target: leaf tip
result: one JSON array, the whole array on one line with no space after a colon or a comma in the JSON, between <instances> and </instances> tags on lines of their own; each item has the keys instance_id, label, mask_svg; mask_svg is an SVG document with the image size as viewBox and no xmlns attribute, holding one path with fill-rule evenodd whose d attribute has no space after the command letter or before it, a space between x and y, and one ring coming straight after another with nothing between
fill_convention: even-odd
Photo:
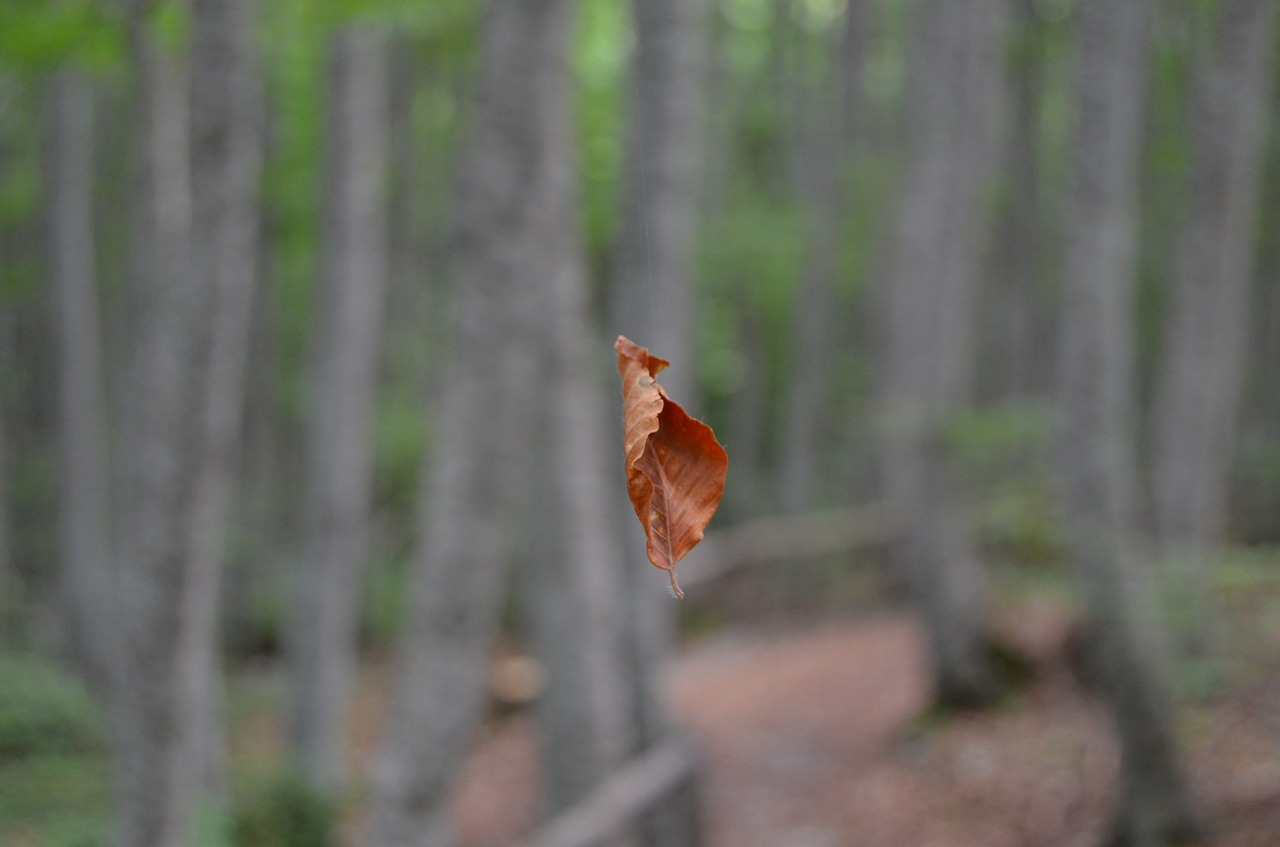
<instances>
[{"instance_id":1,"label":"leaf tip","mask_svg":"<svg viewBox=\"0 0 1280 847\"><path fill-rule=\"evenodd\" d=\"M619 370L623 370L625 361L629 360L638 364L647 371L651 378L669 365L668 361L652 354L649 349L635 343L623 335L619 335L615 341L614 348L619 356Z\"/></svg>"}]
</instances>

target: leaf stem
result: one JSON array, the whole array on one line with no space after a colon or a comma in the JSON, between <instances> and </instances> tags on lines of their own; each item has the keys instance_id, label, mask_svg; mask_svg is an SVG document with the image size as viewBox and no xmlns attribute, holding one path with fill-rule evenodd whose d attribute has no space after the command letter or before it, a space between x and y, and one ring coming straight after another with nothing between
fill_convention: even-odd
<instances>
[{"instance_id":1,"label":"leaf stem","mask_svg":"<svg viewBox=\"0 0 1280 847\"><path fill-rule=\"evenodd\" d=\"M672 589L677 599L683 600L685 596L677 581L674 565L669 570L669 576Z\"/></svg>"}]
</instances>

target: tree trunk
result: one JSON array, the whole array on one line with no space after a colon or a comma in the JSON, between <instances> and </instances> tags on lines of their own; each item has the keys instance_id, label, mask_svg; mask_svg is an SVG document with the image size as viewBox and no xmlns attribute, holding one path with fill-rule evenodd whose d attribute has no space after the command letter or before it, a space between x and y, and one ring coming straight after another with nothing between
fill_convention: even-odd
<instances>
[{"instance_id":1,"label":"tree trunk","mask_svg":"<svg viewBox=\"0 0 1280 847\"><path fill-rule=\"evenodd\" d=\"M413 577L408 623L401 643L398 682L373 778L369 843L373 847L451 844L445 801L447 788L483 711L485 659L498 623L511 544L512 512L519 506L535 435L535 404L547 377L539 354L553 320L551 286L565 284L563 228L573 204L562 126L568 85L566 53L571 4L566 0L494 0L488 8L482 39L478 107L472 137L458 168L456 229L451 247L453 289L457 292L452 359L440 393L438 439L423 484L424 541Z\"/></svg>"},{"instance_id":2,"label":"tree trunk","mask_svg":"<svg viewBox=\"0 0 1280 847\"><path fill-rule=\"evenodd\" d=\"M1064 300L1061 392L1062 438L1060 443L1063 517L1067 550L1083 584L1092 621L1100 681L1115 717L1121 745L1123 791L1115 843L1142 847L1169 845L1197 831L1178 765L1169 699L1160 675L1160 649L1151 596L1133 544L1135 497L1133 449L1135 273L1139 158L1149 59L1150 3L1084 0L1078 12L1076 167L1072 191Z\"/></svg>"},{"instance_id":3,"label":"tree trunk","mask_svg":"<svg viewBox=\"0 0 1280 847\"><path fill-rule=\"evenodd\" d=\"M631 75L629 125L616 269L611 284L618 330L675 364L662 378L668 392L697 415L695 330L697 317L693 256L699 198L698 175L704 148L702 144L711 6L706 0L636 0L632 4L636 38ZM627 678L633 681L628 716L633 753L649 748L668 736L671 722L658 696L660 663L674 645L676 607L658 585L657 573L644 555L642 535L623 494L625 487L620 472L616 478L614 514L623 520L623 581L628 598ZM641 820L646 840L652 844L679 845L696 836L696 821L660 809Z\"/></svg>"},{"instance_id":4,"label":"tree trunk","mask_svg":"<svg viewBox=\"0 0 1280 847\"><path fill-rule=\"evenodd\" d=\"M796 191L804 213L808 244L796 309L782 440L781 494L784 507L796 513L812 506L820 488L823 453L831 446L831 396L841 333L836 291L847 202L844 175L853 139L848 133L855 123L852 113L860 110L861 61L865 46L859 29L866 17L861 0L849 5L843 37L830 46L826 78L816 85L796 78L792 100L799 104L793 124L799 128L790 143L797 149Z\"/></svg>"},{"instance_id":5,"label":"tree trunk","mask_svg":"<svg viewBox=\"0 0 1280 847\"><path fill-rule=\"evenodd\" d=\"M662 381L671 395L690 403L696 371L694 342L697 311L692 249L696 232L699 168L709 9L707 0L636 0L632 3L636 34L620 232L613 285L619 331L678 365Z\"/></svg>"},{"instance_id":6,"label":"tree trunk","mask_svg":"<svg viewBox=\"0 0 1280 847\"><path fill-rule=\"evenodd\" d=\"M556 324L550 331L546 397L542 399L542 441L537 462L546 466L535 472L535 528L531 536L538 548L529 550L522 589L536 654L547 671L546 686L536 708L543 727L547 810L553 814L585 799L636 747L637 729L628 719L633 683L624 673L625 612L621 602L621 563L629 561L620 549L616 523L612 519L606 457L613 458L599 401L605 389L594 378L601 370L591 367L589 340L596 337L587 324L583 255L575 231L562 241L569 249L556 283ZM570 211L563 220L573 228L577 218Z\"/></svg>"},{"instance_id":7,"label":"tree trunk","mask_svg":"<svg viewBox=\"0 0 1280 847\"><path fill-rule=\"evenodd\" d=\"M700 133L706 66L706 44L709 9L704 0L638 0L632 4L637 37L631 77L629 130L616 267L612 285L617 329L677 365L662 377L666 390L687 406L698 404L694 395L696 303L692 265L698 195L696 175L702 150ZM653 576L641 545L625 545L636 553L626 565L628 575L640 575L638 614L654 628L643 641L669 643L673 622L671 604L642 577ZM654 739L643 733L645 745Z\"/></svg>"},{"instance_id":8,"label":"tree trunk","mask_svg":"<svg viewBox=\"0 0 1280 847\"><path fill-rule=\"evenodd\" d=\"M0 653L19 646L21 641L18 622L20 605L24 602L20 576L16 567L16 558L13 554L11 526L12 522L12 509L10 495L10 466L12 449L7 398L0 396ZM0 350L8 354L9 322L7 316L0 316Z\"/></svg>"},{"instance_id":9,"label":"tree trunk","mask_svg":"<svg viewBox=\"0 0 1280 847\"><path fill-rule=\"evenodd\" d=\"M216 645L216 616L223 535L230 481L225 475L237 440L252 266L253 200L258 168L243 107L254 77L246 68L253 30L245 4L208 1L193 6L191 83L196 109L189 111L184 62L160 49L145 3L135 6L131 42L144 108L148 253L139 285L139 338L134 352L136 404L129 407L133 447L117 597L118 627L124 634L115 675L114 702L122 780L119 843L133 847L181 847L193 838L201 783L215 757L211 749L218 739Z\"/></svg>"},{"instance_id":10,"label":"tree trunk","mask_svg":"<svg viewBox=\"0 0 1280 847\"><path fill-rule=\"evenodd\" d=\"M192 318L208 308L194 282L189 245L191 214L188 120L185 64L160 49L145 2L135 6L131 44L142 105L142 149L147 168L141 201L147 236L137 240L145 252L136 286L139 318L132 358L133 402L129 404L132 445L117 608L123 638L114 709L118 722L117 745L122 767L118 843L123 847L178 847L190 837L198 785L188 697L195 685L189 634L184 632L185 563L197 460L195 415L186 381L196 366L202 334Z\"/></svg>"},{"instance_id":11,"label":"tree trunk","mask_svg":"<svg viewBox=\"0 0 1280 847\"><path fill-rule=\"evenodd\" d=\"M587 798L634 750L636 729L628 720L632 686L624 668L625 616L621 592L623 557L612 512L606 461L615 457L599 398L611 395L598 380L614 357L598 355L609 348L591 343L598 337L588 317L587 270L575 201L577 180L569 80L562 77L554 95L543 104L548 177L560 181L553 191L558 206L547 222L545 238L549 271L546 316L550 323L541 337L545 389L538 398L539 441L533 476L533 524L520 589L535 651L548 675L536 708L543 730L546 810L553 815Z\"/></svg>"},{"instance_id":12,"label":"tree trunk","mask_svg":"<svg viewBox=\"0 0 1280 847\"><path fill-rule=\"evenodd\" d=\"M1248 312L1253 281L1255 236L1262 180L1262 165L1275 44L1276 5L1266 0L1225 0L1218 4L1218 33L1212 54L1204 57L1195 79L1190 119L1192 167L1190 213L1179 242L1181 251L1174 276L1154 413L1153 504L1157 534L1164 551L1177 565L1180 579L1202 587L1205 560L1222 538L1227 509L1229 473L1234 455L1250 321Z\"/></svg>"},{"instance_id":13,"label":"tree trunk","mask_svg":"<svg viewBox=\"0 0 1280 847\"><path fill-rule=\"evenodd\" d=\"M728 509L737 517L758 516L769 499L766 495L765 445L769 414L768 386L763 378L745 379L732 396L728 412L726 441L733 453L733 483L727 486L725 498ZM766 374L766 335L759 316L748 304L735 304L733 317L737 326L737 352L746 374Z\"/></svg>"},{"instance_id":14,"label":"tree trunk","mask_svg":"<svg viewBox=\"0 0 1280 847\"><path fill-rule=\"evenodd\" d=\"M72 651L86 676L99 692L106 693L110 655L106 638L111 621L107 599L113 584L109 522L103 363L93 224L93 95L87 78L69 69L58 72L50 83L50 117L47 170L48 228L60 367L59 395L60 515L62 529L61 588Z\"/></svg>"},{"instance_id":15,"label":"tree trunk","mask_svg":"<svg viewBox=\"0 0 1280 847\"><path fill-rule=\"evenodd\" d=\"M389 108L386 39L375 31L348 29L334 39L331 73L330 177L324 287L311 341L310 408L304 424L305 484L303 512L303 557L294 592L296 602L291 647L293 741L305 773L317 788L332 793L345 786L345 726L356 670L362 574L368 566L375 416L388 259L387 185L389 157Z\"/></svg>"},{"instance_id":16,"label":"tree trunk","mask_svg":"<svg viewBox=\"0 0 1280 847\"><path fill-rule=\"evenodd\" d=\"M902 550L909 581L929 632L937 697L942 705L985 702L995 691L984 639L985 576L963 528L944 429L946 420L969 400L973 368L973 323L987 231L987 199L1000 138L1004 13L1003 0L972 0L966 3L936 1L918 8L918 31L911 50L907 96L908 176L899 211L896 250L887 292L888 333L882 402L886 481L891 499L907 527Z\"/></svg>"},{"instance_id":17,"label":"tree trunk","mask_svg":"<svg viewBox=\"0 0 1280 847\"><path fill-rule=\"evenodd\" d=\"M1047 317L1039 271L1043 243L1040 175L1038 163L1041 90L1044 76L1043 38L1034 0L1015 0L1014 68L1008 79L1010 113L1008 137L1003 148L1003 177L1008 186L1008 200L1003 206L999 230L999 264L984 302L985 334L990 340L983 351L986 377L979 390L984 397L1020 401L1046 389L1052 381L1053 339L1046 326Z\"/></svg>"},{"instance_id":18,"label":"tree trunk","mask_svg":"<svg viewBox=\"0 0 1280 847\"><path fill-rule=\"evenodd\" d=\"M256 53L256 0L194 0L192 26L192 146L194 262L212 301L206 369L201 386L205 445L197 471L191 547L190 626L198 634L199 688L194 694L201 726L197 729L202 783L224 802L228 791L223 679L218 658L218 614L225 560L225 541L240 455L251 318L258 263L259 208L258 187L264 158L260 74Z\"/></svg>"}]
</instances>

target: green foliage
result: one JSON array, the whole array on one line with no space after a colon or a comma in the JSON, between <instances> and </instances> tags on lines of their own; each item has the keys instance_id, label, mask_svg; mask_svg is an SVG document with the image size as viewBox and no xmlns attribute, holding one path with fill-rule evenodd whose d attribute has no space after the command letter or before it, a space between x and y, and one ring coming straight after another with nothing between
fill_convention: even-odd
<instances>
[{"instance_id":1,"label":"green foliage","mask_svg":"<svg viewBox=\"0 0 1280 847\"><path fill-rule=\"evenodd\" d=\"M413 382L385 387L378 404L375 437L376 450L374 459L378 501L389 505L399 511L412 511L418 488L419 471L427 439L427 426L421 394Z\"/></svg>"},{"instance_id":2,"label":"green foliage","mask_svg":"<svg viewBox=\"0 0 1280 847\"><path fill-rule=\"evenodd\" d=\"M81 756L51 755L12 760L0 758L0 843L46 847L109 847L111 790L108 765L105 755Z\"/></svg>"},{"instance_id":3,"label":"green foliage","mask_svg":"<svg viewBox=\"0 0 1280 847\"><path fill-rule=\"evenodd\" d=\"M1219 654L1229 658L1231 675L1243 681L1255 680L1274 667L1275 657L1280 649L1280 547L1261 546L1249 548L1234 547L1226 549L1211 565L1210 576L1214 619L1220 624Z\"/></svg>"},{"instance_id":4,"label":"green foliage","mask_svg":"<svg viewBox=\"0 0 1280 847\"><path fill-rule=\"evenodd\" d=\"M893 190L899 177L898 161L889 155L868 150L857 153L843 175L850 196L857 200L845 223L845 236L841 240L837 284L843 297L852 300L862 297L867 287L871 260L887 232L891 217L880 211L891 206Z\"/></svg>"},{"instance_id":5,"label":"green foliage","mask_svg":"<svg viewBox=\"0 0 1280 847\"><path fill-rule=\"evenodd\" d=\"M805 242L802 236L803 219L793 204L772 204L764 194L743 191L743 197L736 200L710 225L700 258L703 282L702 309L698 330L700 381L709 394L707 419L714 427L725 428L728 400L750 380L763 381L771 407L779 402L785 387L785 370L792 329L792 305ZM752 352L758 353L763 370L753 366Z\"/></svg>"},{"instance_id":6,"label":"green foliage","mask_svg":"<svg viewBox=\"0 0 1280 847\"><path fill-rule=\"evenodd\" d=\"M1051 441L1053 433L1053 409L1050 405L1034 402L1020 402L973 409L950 416L946 424L945 438L950 447L973 475L980 478L1002 478L1010 467L1021 464L1026 457L1046 449Z\"/></svg>"},{"instance_id":7,"label":"green foliage","mask_svg":"<svg viewBox=\"0 0 1280 847\"><path fill-rule=\"evenodd\" d=\"M1049 566L1058 563L1061 554L1060 539L1054 512L1054 494L1046 477L1007 481L988 493L978 504L977 529L981 543L988 552L1000 556L1020 565Z\"/></svg>"},{"instance_id":8,"label":"green foliage","mask_svg":"<svg viewBox=\"0 0 1280 847\"><path fill-rule=\"evenodd\" d=\"M773 22L773 4L765 0L726 0L718 5L725 24L722 36L722 60L732 74L751 77L761 73L771 49L770 33Z\"/></svg>"},{"instance_id":9,"label":"green foliage","mask_svg":"<svg viewBox=\"0 0 1280 847\"><path fill-rule=\"evenodd\" d=\"M150 7L149 22L155 37L162 50L175 55L187 50L191 25L191 14L188 5L178 0L159 0Z\"/></svg>"},{"instance_id":10,"label":"green foliage","mask_svg":"<svg viewBox=\"0 0 1280 847\"><path fill-rule=\"evenodd\" d=\"M104 743L104 720L100 709L80 682L60 668L37 656L17 654L0 656L0 759L61 753L82 753L100 750Z\"/></svg>"},{"instance_id":11,"label":"green foliage","mask_svg":"<svg viewBox=\"0 0 1280 847\"><path fill-rule=\"evenodd\" d=\"M281 2L264 6L264 34L271 47L266 86L273 101L281 106L275 116L276 139L264 175L265 203L271 226L273 287L280 376L278 382L282 407L289 419L300 420L304 407L303 380L307 333L312 315L313 283L319 268L320 225L320 172L325 146L324 101L325 81L324 48L326 39L319 36L309 3Z\"/></svg>"},{"instance_id":12,"label":"green foliage","mask_svg":"<svg viewBox=\"0 0 1280 847\"><path fill-rule=\"evenodd\" d=\"M363 645L372 648L383 648L393 645L403 623L408 605L409 574L412 561L410 556L401 556L370 569L365 582L363 594L364 602L361 624Z\"/></svg>"},{"instance_id":13,"label":"green foliage","mask_svg":"<svg viewBox=\"0 0 1280 847\"><path fill-rule=\"evenodd\" d=\"M572 58L577 84L577 113L583 193L583 219L587 248L596 265L612 246L625 133L623 108L627 65L633 35L626 5L606 0L590 0L582 4L577 39Z\"/></svg>"},{"instance_id":14,"label":"green foliage","mask_svg":"<svg viewBox=\"0 0 1280 847\"><path fill-rule=\"evenodd\" d=\"M1280 442L1258 439L1254 439L1246 442L1242 451L1240 466L1241 474L1246 477L1273 486L1280 487Z\"/></svg>"},{"instance_id":15,"label":"green foliage","mask_svg":"<svg viewBox=\"0 0 1280 847\"><path fill-rule=\"evenodd\" d=\"M233 847L332 847L336 838L337 803L312 790L301 772L295 769L283 769L263 774L249 780L244 790L238 794L232 813L231 840Z\"/></svg>"},{"instance_id":16,"label":"green foliage","mask_svg":"<svg viewBox=\"0 0 1280 847\"><path fill-rule=\"evenodd\" d=\"M987 551L1020 564L1047 565L1058 561L1059 543L1054 510L1054 493L1050 483L1048 458L1053 436L1053 407L1042 403L1026 402L974 409L947 420L945 439L960 467L964 482L974 490L974 516L980 538Z\"/></svg>"},{"instance_id":17,"label":"green foliage","mask_svg":"<svg viewBox=\"0 0 1280 847\"><path fill-rule=\"evenodd\" d=\"M124 53L124 30L118 18L109 14L108 5L87 0L69 0L51 3L46 0L7 0L0 4L0 68L43 71L67 60L92 70L106 70L117 66Z\"/></svg>"},{"instance_id":18,"label":"green foliage","mask_svg":"<svg viewBox=\"0 0 1280 847\"><path fill-rule=\"evenodd\" d=\"M15 223L29 217L39 208L40 194L40 174L34 157L24 156L11 163L0 178L0 223Z\"/></svg>"},{"instance_id":19,"label":"green foliage","mask_svg":"<svg viewBox=\"0 0 1280 847\"><path fill-rule=\"evenodd\" d=\"M0 844L37 844L41 847L107 847L111 793L105 746L105 720L101 710L78 680L49 661L33 654L9 654L0 656Z\"/></svg>"}]
</instances>

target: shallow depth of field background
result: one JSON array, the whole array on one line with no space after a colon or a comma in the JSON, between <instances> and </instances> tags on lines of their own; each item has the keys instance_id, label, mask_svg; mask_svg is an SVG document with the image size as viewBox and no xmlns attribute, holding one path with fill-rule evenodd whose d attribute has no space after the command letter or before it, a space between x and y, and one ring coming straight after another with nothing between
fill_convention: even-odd
<instances>
[{"instance_id":1,"label":"shallow depth of field background","mask_svg":"<svg viewBox=\"0 0 1280 847\"><path fill-rule=\"evenodd\" d=\"M630 763L669 749L681 771L594 844L734 847L1096 845L1115 832L1137 847L1280 845L1280 73L1280 12L1270 0L259 0L10 0L0 5L0 844L18 847L409 847L570 844L553 825ZM626 502L613 338L622 333L673 363L658 379L687 411L711 425L730 454L727 493L703 543L678 568L687 600L670 599Z\"/></svg>"}]
</instances>

